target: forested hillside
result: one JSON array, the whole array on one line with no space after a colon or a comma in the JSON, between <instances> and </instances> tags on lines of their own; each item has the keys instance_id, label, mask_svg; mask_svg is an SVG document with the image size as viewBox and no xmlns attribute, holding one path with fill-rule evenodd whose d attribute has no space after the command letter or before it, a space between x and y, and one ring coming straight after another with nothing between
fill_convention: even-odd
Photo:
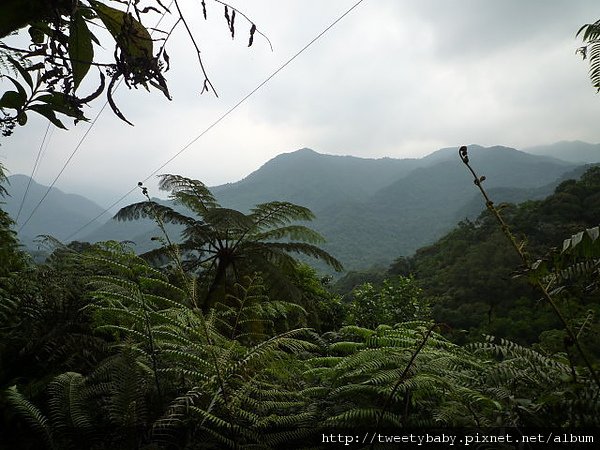
<instances>
[{"instance_id":1,"label":"forested hillside","mask_svg":"<svg viewBox=\"0 0 600 450\"><path fill-rule=\"evenodd\" d=\"M255 204L276 200L294 202L308 207L317 215L312 226L326 238L323 248L335 255L342 261L347 269L363 269L375 264L387 265L399 254L407 255L424 245L431 243L450 229L459 221L467 217L476 217L480 210L480 205L475 193L464 180L464 172L453 148L440 150L420 159L395 159L391 158L371 159L320 154L309 149L279 155L241 181L212 188L214 194L224 206L247 212ZM535 156L510 148L498 146L487 148L472 145L471 152L479 156L481 168L489 175L490 185L503 201L519 201L542 198L550 193L565 175L577 169L573 164L543 156ZM110 221L81 239L92 242L110 239L134 241L138 252L144 252L156 246L151 239L159 233L152 221L146 220L133 224ZM169 228L174 238L178 238L177 228Z\"/></svg>"},{"instance_id":2,"label":"forested hillside","mask_svg":"<svg viewBox=\"0 0 600 450\"><path fill-rule=\"evenodd\" d=\"M322 2L247 2L252 11L243 11L225 1L3 0L0 4L0 135L0 231L0 450L217 450L466 448L479 450L596 449L600 436L600 145L571 140L533 147L534 143L571 138L599 142L597 100L591 96L589 82L600 93L600 20L585 24L598 10L593 0L573 2L382 1ZM67 184L100 200L126 190L119 199L102 206L55 188ZM448 147L418 158L414 157L467 138L476 142L529 146L528 152L500 145ZM279 148L296 148L305 142L338 154L324 155L307 148L276 156ZM53 180L46 188L25 175L6 176L7 168ZM575 54L587 62L588 76L569 69ZM219 184L259 168L240 181L210 188L200 178ZM126 89L141 91L143 100L132 104ZM400 159L341 156L343 151L365 156L395 155ZM198 106L190 93L212 95ZM179 101L159 103L145 91ZM31 251L34 233L44 252ZM96 222L111 211L112 221Z\"/></svg>"},{"instance_id":3,"label":"forested hillside","mask_svg":"<svg viewBox=\"0 0 600 450\"><path fill-rule=\"evenodd\" d=\"M542 302L530 303L536 294L528 284L524 275L517 277L521 262L511 247L505 244L506 238L490 212L485 212L477 220L461 222L457 228L433 245L418 250L411 260L412 269L434 304L433 318L448 324L455 329L470 329L478 335L482 332L531 344L540 338L555 351L556 336L550 331L561 327L551 309ZM554 248L560 249L564 239L585 229L596 227L600 222L600 168L592 168L579 181L569 180L560 184L552 195L543 200L527 202L519 205L507 205L501 210L517 236L526 243L526 248L533 258L542 258ZM588 278L577 283L570 283L559 297L568 310L570 319L584 321L589 314L598 315L598 297L594 289L587 289Z\"/></svg>"},{"instance_id":4,"label":"forested hillside","mask_svg":"<svg viewBox=\"0 0 600 450\"><path fill-rule=\"evenodd\" d=\"M21 242L31 248L35 248L33 242L37 235L51 235L64 241L73 231L86 224L98 215L103 212L103 208L90 200L80 195L64 193L55 187L48 191L46 186L40 185L26 175L13 175L9 177L10 187L10 197L6 199L6 211L17 223L20 234ZM91 231L101 226L102 222L95 220L89 225ZM81 239L83 235L75 235L71 239Z\"/></svg>"},{"instance_id":5,"label":"forested hillside","mask_svg":"<svg viewBox=\"0 0 600 450\"><path fill-rule=\"evenodd\" d=\"M222 205L247 212L254 204L276 200L283 200L307 206L317 214L312 226L327 239L324 248L337 256L348 269L364 269L373 265L387 265L399 254L407 255L424 245L431 243L450 229L460 220L477 217L481 209L479 199L464 182L464 174L455 156L456 148L437 150L424 158L406 159L381 158L374 159L319 154L313 150L305 149L279 155L239 182L211 188ZM25 223L42 196L44 187L32 181L26 203L21 204L29 178L17 175L9 177L13 184L12 195L7 201L7 210L18 223L21 241L33 251L38 251L38 246L31 244L34 237L40 234L49 234L57 238L93 242L108 240L128 240L134 242L139 254L156 247L156 242L151 240L160 233L153 221L148 219L133 224L108 220L103 225L95 221L77 234L72 234L104 211L83 197L64 194L54 188L30 220ZM491 190L499 201L519 202L547 197L564 177L577 178L585 168L544 156L537 156L500 146L485 148L471 145L471 153L480 155L480 164L489 176ZM175 240L179 239L179 228L166 224Z\"/></svg>"},{"instance_id":6,"label":"forested hillside","mask_svg":"<svg viewBox=\"0 0 600 450\"><path fill-rule=\"evenodd\" d=\"M398 261L384 274L342 296L331 291L329 278L320 279L313 268L294 259L295 253L310 256L339 269L338 260L318 247L322 237L298 221L314 218L308 209L285 201L256 205L248 214L221 207L209 190L199 181L172 175L163 177L161 188L170 191L178 209L148 199L120 210L120 220L154 219L162 233L159 249L139 258L126 243L58 245L44 265L34 265L18 247L7 216L1 221L3 241L0 303L0 400L1 409L0 448L246 448L303 448L319 446L326 430L353 433L358 427L381 430L403 427L510 427L515 430L536 426L575 427L598 426L600 381L594 368L599 360L596 256L600 253L598 228L568 240L569 245L526 270L489 212L474 221L467 221L434 244ZM545 256L572 234L593 226L600 218L600 169L592 168L579 180L564 181L548 199L499 208L530 255ZM570 333L527 280L550 276L560 264L551 294ZM183 227L185 240L177 246L168 235L167 222Z\"/></svg>"}]
</instances>

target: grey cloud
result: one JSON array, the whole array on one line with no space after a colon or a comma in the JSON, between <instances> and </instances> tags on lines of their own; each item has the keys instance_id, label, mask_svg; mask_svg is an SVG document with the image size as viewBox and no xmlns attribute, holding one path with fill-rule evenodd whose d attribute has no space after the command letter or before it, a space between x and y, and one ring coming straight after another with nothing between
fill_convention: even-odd
<instances>
[{"instance_id":1,"label":"grey cloud","mask_svg":"<svg viewBox=\"0 0 600 450\"><path fill-rule=\"evenodd\" d=\"M587 80L587 65L573 54L579 43L573 36L581 24L599 19L596 1L434 0L368 0L268 83L247 102L163 170L182 173L216 184L237 180L277 154L307 146L326 153L354 154L361 156L416 156L459 143L501 144L521 147L565 139L600 140L596 119L600 113L600 100ZM201 80L194 54L184 33L173 36L169 81L174 100L169 102L159 94L122 90L116 95L123 113L137 125L131 129L106 111L58 185L88 192L106 187L121 194L172 156L283 63L354 2L309 0L281 2L265 0L239 4L273 40L274 52L258 37L250 50L246 46L243 23L234 42L229 36L215 7L208 22L193 17L206 67L219 92L219 98L198 94ZM13 172L29 173L45 124L34 121L2 144L0 155ZM39 173L43 181L52 180L86 128L84 124L66 133L57 132ZM88 114L92 117L99 110L99 104Z\"/></svg>"}]
</instances>

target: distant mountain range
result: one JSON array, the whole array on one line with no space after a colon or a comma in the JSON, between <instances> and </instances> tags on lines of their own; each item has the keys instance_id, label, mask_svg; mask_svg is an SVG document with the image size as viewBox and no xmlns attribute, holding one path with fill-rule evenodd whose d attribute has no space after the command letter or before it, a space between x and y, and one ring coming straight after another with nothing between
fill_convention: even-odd
<instances>
[{"instance_id":1,"label":"distant mountain range","mask_svg":"<svg viewBox=\"0 0 600 450\"><path fill-rule=\"evenodd\" d=\"M525 152L536 155L548 156L560 159L564 161L580 164L591 163L600 163L600 144L592 144L580 141L563 141L549 145L537 146L524 149Z\"/></svg>"},{"instance_id":2,"label":"distant mountain range","mask_svg":"<svg viewBox=\"0 0 600 450\"><path fill-rule=\"evenodd\" d=\"M35 213L31 214L47 191L47 186L39 184L26 175L12 175L8 177L9 183L7 187L10 196L4 199L5 204L1 206L17 223L17 228L23 227L22 232L18 234L22 244L32 249L34 240L39 235L51 235L60 240L66 239L74 230L86 224L92 219L104 211L102 207L81 195L65 193L56 188L52 188ZM103 221L94 221L84 232L89 233L103 225ZM21 208L21 202L27 189L27 196ZM82 239L84 235L75 235L74 239Z\"/></svg>"},{"instance_id":3,"label":"distant mountain range","mask_svg":"<svg viewBox=\"0 0 600 450\"><path fill-rule=\"evenodd\" d=\"M477 216L484 206L468 172L458 157L456 148L442 149L420 159L367 159L348 156L324 155L305 148L277 156L241 181L210 188L223 206L246 210L258 203L274 200L291 201L311 208L318 218L310 225L323 234L328 240L324 247L342 261L348 269L364 268L376 264L386 264L398 256L410 254L420 247L432 242L450 229L460 220ZM563 142L551 145L529 148L526 152L499 146L486 148L475 145L468 146L472 164L480 175L486 175L485 184L496 202L503 201L515 202L546 197L564 177L577 178L585 170L580 164L600 162L600 146L578 142ZM27 245L36 234L50 234L64 240L66 228L70 232L102 212L102 208L81 196L63 193L54 188L39 210L24 230L23 240ZM135 241L139 251L146 251L156 244L150 239L159 233L152 221L118 222L112 220L102 224L97 223L76 239L91 241L114 239ZM17 175L9 177L12 196L5 206L11 216L15 217L28 177ZM19 220L26 219L46 188L33 182Z\"/></svg>"}]
</instances>

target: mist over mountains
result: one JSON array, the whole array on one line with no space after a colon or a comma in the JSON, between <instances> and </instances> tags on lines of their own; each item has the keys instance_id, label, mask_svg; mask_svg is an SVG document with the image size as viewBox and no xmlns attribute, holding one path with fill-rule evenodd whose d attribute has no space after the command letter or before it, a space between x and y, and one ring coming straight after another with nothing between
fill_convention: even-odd
<instances>
[{"instance_id":1,"label":"mist over mountains","mask_svg":"<svg viewBox=\"0 0 600 450\"><path fill-rule=\"evenodd\" d=\"M275 200L288 201L309 207L318 218L309 225L325 236L328 241L323 247L343 262L347 269L363 268L376 264L387 264L398 256L410 254L420 247L432 242L465 218L475 218L484 207L471 176L457 156L457 148L445 148L419 159L367 159L350 156L325 155L306 148L293 152L279 155L240 181L210 188L223 206L248 211L254 204ZM559 182L567 178L578 178L584 170L582 164L600 161L600 146L579 142L562 142L528 149L528 153L511 148L498 146L487 148L475 145L469 146L471 161L478 174L486 176L485 185L496 202L516 202L542 198L550 194ZM82 196L64 193L54 188L24 229L21 237L28 246L36 234L49 234L62 239L101 213L103 208ZM150 238L159 234L152 221L120 222L110 220L104 223L95 223L74 238L91 242L110 239L134 241L140 253L157 245ZM28 179L25 175L9 176L11 196L5 206L11 216L15 219ZM21 225L38 202L46 188L33 182L18 220ZM193 173L181 174L193 178Z\"/></svg>"},{"instance_id":2,"label":"mist over mountains","mask_svg":"<svg viewBox=\"0 0 600 450\"><path fill-rule=\"evenodd\" d=\"M4 199L5 204L1 206L17 223L17 229L23 227L22 232L19 232L19 238L22 244L31 249L34 245L34 239L39 235L51 235L60 240L65 240L75 230L85 225L92 219L104 211L103 207L83 196L76 194L66 193L56 188L52 188L42 202L40 203L47 191L47 186L39 184L26 175L17 174L8 177L10 185L6 186L10 196ZM86 234L91 232L103 225L104 221L93 221L86 230ZM83 239L83 234L74 235L74 239ZM26 201L22 203L25 192L27 192ZM35 213L31 215L35 208Z\"/></svg>"}]
</instances>

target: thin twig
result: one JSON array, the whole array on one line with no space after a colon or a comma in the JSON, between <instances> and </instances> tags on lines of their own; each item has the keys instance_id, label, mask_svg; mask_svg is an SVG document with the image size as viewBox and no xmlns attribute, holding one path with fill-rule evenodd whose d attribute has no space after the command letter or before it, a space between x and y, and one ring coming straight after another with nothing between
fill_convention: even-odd
<instances>
[{"instance_id":1,"label":"thin twig","mask_svg":"<svg viewBox=\"0 0 600 450\"><path fill-rule=\"evenodd\" d=\"M529 257L523 250L523 245L519 245L515 237L497 209L482 186L485 177L479 177L470 165L466 145L459 148L459 156L474 177L474 183L479 189L486 201L486 206L499 223L503 232L510 242L522 261L526 268L531 268ZM569 337L577 349L595 382L600 389L600 379L587 355L581 346L577 336L573 331L546 287L542 283L542 281L536 278L534 283L541 291L545 300L551 307L562 324Z\"/></svg>"},{"instance_id":2,"label":"thin twig","mask_svg":"<svg viewBox=\"0 0 600 450\"><path fill-rule=\"evenodd\" d=\"M233 10L238 14L245 18L249 23L255 26L255 22L253 21L246 15L242 12L236 8L227 3L220 0L212 0L214 1ZM255 32L264 37L265 39L268 43L270 47L271 51L273 51L273 47L271 42L268 37L257 28L255 28Z\"/></svg>"},{"instance_id":3,"label":"thin twig","mask_svg":"<svg viewBox=\"0 0 600 450\"><path fill-rule=\"evenodd\" d=\"M405 380L417 357L420 353L426 344L434 330L434 328L438 325L432 324L424 335L422 340L411 356L410 360L404 369L398 380L395 384L392 390L386 400L379 414L375 427L374 433L376 433L382 421L389 404L391 400L401 385Z\"/></svg>"},{"instance_id":4,"label":"thin twig","mask_svg":"<svg viewBox=\"0 0 600 450\"><path fill-rule=\"evenodd\" d=\"M199 48L188 24L184 17L177 0L174 0L174 3L177 9L179 16L185 27L192 43L195 48L200 66L204 76L203 93L206 89L207 85L211 88L216 97L218 97L216 90L213 85L208 76L206 71L201 57L201 53Z\"/></svg>"}]
</instances>

